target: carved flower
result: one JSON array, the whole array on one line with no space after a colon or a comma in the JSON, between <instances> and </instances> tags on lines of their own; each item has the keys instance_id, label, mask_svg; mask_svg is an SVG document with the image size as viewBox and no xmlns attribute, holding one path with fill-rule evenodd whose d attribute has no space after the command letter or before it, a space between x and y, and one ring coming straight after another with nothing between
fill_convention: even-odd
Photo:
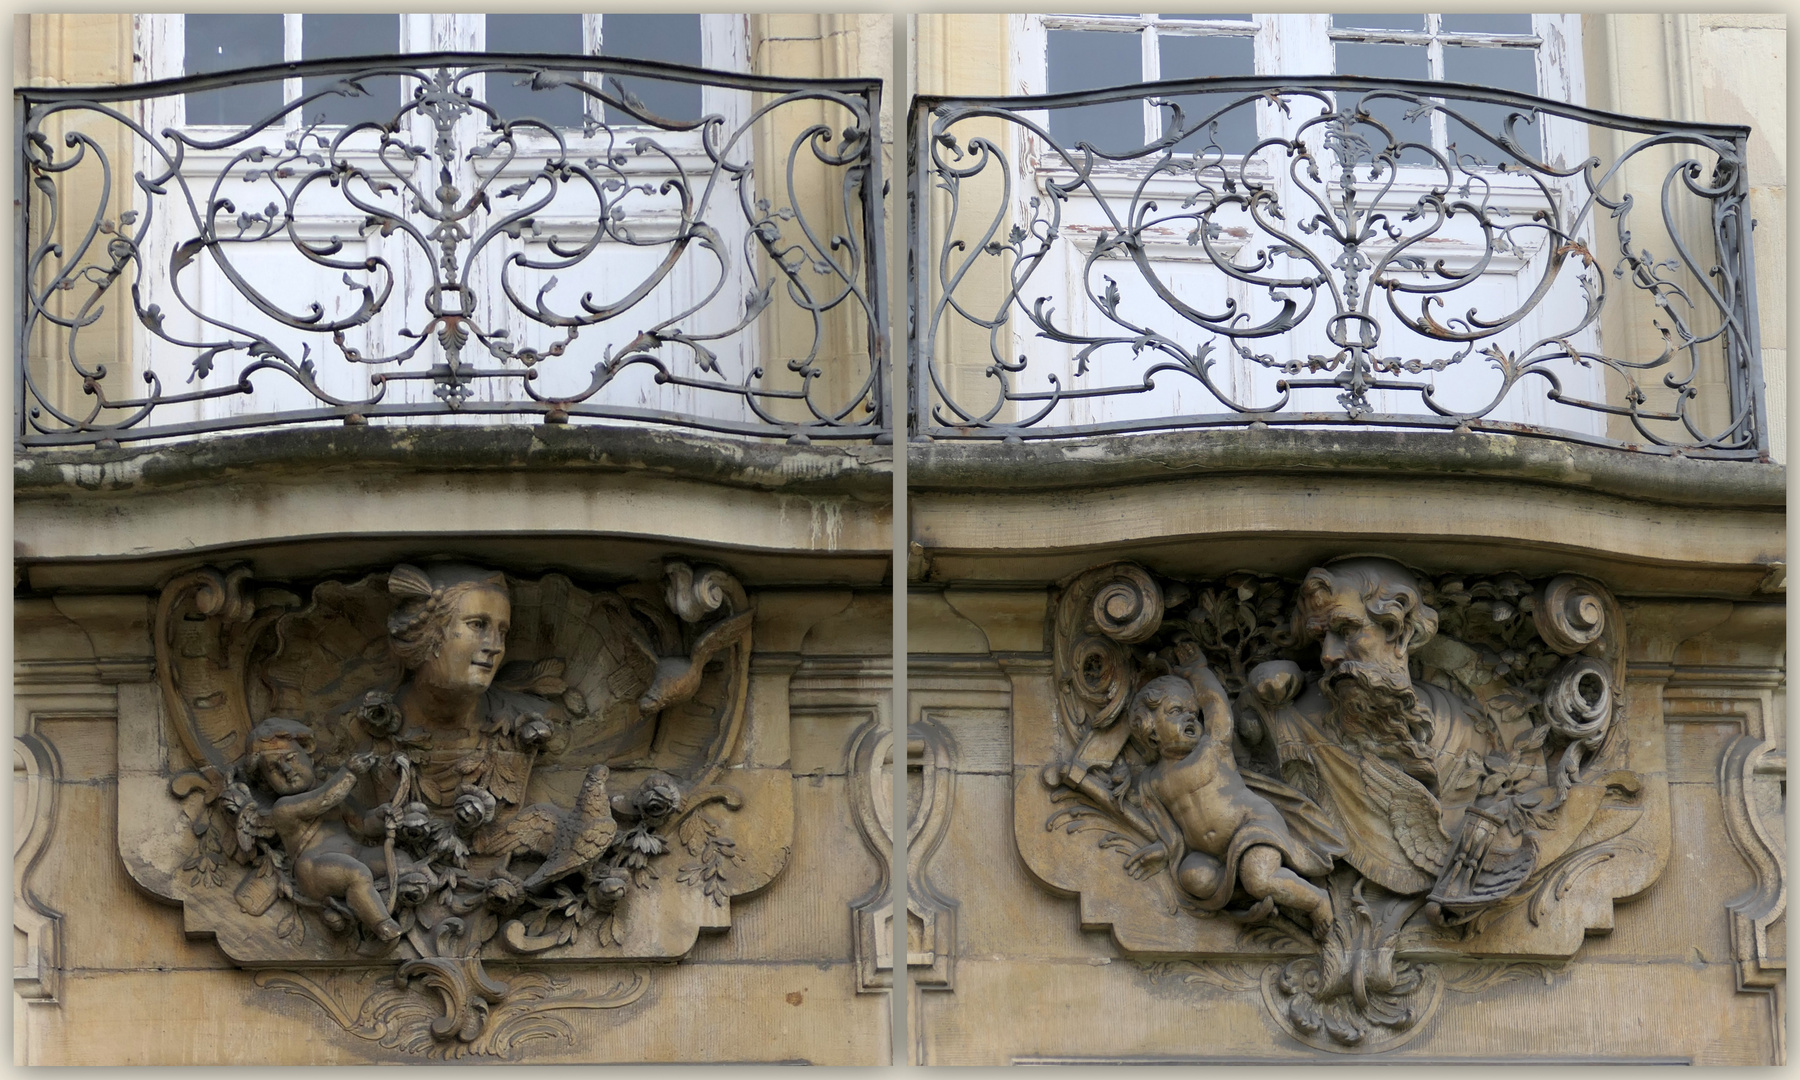
<instances>
[{"instance_id":1,"label":"carved flower","mask_svg":"<svg viewBox=\"0 0 1800 1080\"><path fill-rule=\"evenodd\" d=\"M674 780L665 774L657 773L647 778L640 786L634 797L634 806L642 820L652 823L664 821L678 810L681 804L681 792Z\"/></svg>"},{"instance_id":2,"label":"carved flower","mask_svg":"<svg viewBox=\"0 0 1800 1080\"><path fill-rule=\"evenodd\" d=\"M454 804L453 810L458 830L466 833L492 821L496 813L497 799L493 794L477 786L464 784Z\"/></svg>"},{"instance_id":3,"label":"carved flower","mask_svg":"<svg viewBox=\"0 0 1800 1080\"><path fill-rule=\"evenodd\" d=\"M486 887L486 899L491 906L505 908L517 903L525 894L520 880L504 873L500 873L487 880Z\"/></svg>"},{"instance_id":4,"label":"carved flower","mask_svg":"<svg viewBox=\"0 0 1800 1080\"><path fill-rule=\"evenodd\" d=\"M602 911L610 911L625 897L630 882L621 870L612 869L590 881L587 888L588 901L596 909Z\"/></svg>"},{"instance_id":5,"label":"carved flower","mask_svg":"<svg viewBox=\"0 0 1800 1080\"><path fill-rule=\"evenodd\" d=\"M364 695L357 709L357 716L367 731L376 738L390 738L400 731L402 724L402 717L392 695L383 691L371 691Z\"/></svg>"},{"instance_id":6,"label":"carved flower","mask_svg":"<svg viewBox=\"0 0 1800 1080\"><path fill-rule=\"evenodd\" d=\"M400 874L397 889L397 900L400 904L415 905L425 901L436 886L436 880L428 870L417 868Z\"/></svg>"},{"instance_id":7,"label":"carved flower","mask_svg":"<svg viewBox=\"0 0 1800 1080\"><path fill-rule=\"evenodd\" d=\"M549 741L553 734L553 729L549 721L541 715L532 715L525 718L518 727L516 737L520 745L529 750L539 750Z\"/></svg>"},{"instance_id":8,"label":"carved flower","mask_svg":"<svg viewBox=\"0 0 1800 1080\"><path fill-rule=\"evenodd\" d=\"M235 782L225 787L220 797L220 803L233 818L242 813L245 808L255 804L254 797L247 785L241 782Z\"/></svg>"},{"instance_id":9,"label":"carved flower","mask_svg":"<svg viewBox=\"0 0 1800 1080\"><path fill-rule=\"evenodd\" d=\"M430 837L432 821L427 807L423 802L410 802L399 814L396 823L396 830L407 840L414 843L422 842Z\"/></svg>"}]
</instances>

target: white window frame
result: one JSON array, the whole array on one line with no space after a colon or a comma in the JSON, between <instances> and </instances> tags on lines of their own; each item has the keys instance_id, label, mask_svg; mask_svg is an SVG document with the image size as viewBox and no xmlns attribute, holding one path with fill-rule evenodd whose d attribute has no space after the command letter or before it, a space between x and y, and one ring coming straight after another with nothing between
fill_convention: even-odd
<instances>
[{"instance_id":1,"label":"white window frame","mask_svg":"<svg viewBox=\"0 0 1800 1080\"><path fill-rule=\"evenodd\" d=\"M397 55L441 51L486 51L485 14L426 14L406 13L395 16L400 20ZM134 60L134 78L140 81L180 77L185 74L185 16L180 14L146 14L134 16L138 46ZM748 16L741 14L701 14L701 66L728 72L749 73ZM303 56L303 14L283 14L283 62L299 62ZM583 52L594 57L600 55L603 39L604 15L582 14ZM206 128L210 126L186 124L185 96L177 96L157 116L166 126ZM283 102L290 103L302 96L302 79L283 79ZM728 111L721 101L710 100L712 87L702 87L702 112ZM287 126L295 131L303 124L298 112L287 116ZM485 75L475 86L478 97L485 91ZM670 133L670 138L680 139L680 133Z\"/></svg>"},{"instance_id":2,"label":"white window frame","mask_svg":"<svg viewBox=\"0 0 1800 1080\"><path fill-rule=\"evenodd\" d=\"M1482 45L1533 49L1536 58L1538 96L1578 105L1586 104L1579 15L1533 14L1533 34L1519 35L1444 32L1440 14L1427 14L1425 32L1332 28L1330 14L1254 14L1250 20L1172 20L1150 15L1079 15L1019 14L1011 17L1012 59L1016 94L1047 93L1047 30L1078 30L1140 34L1142 63L1138 72L1122 72L1108 83L1119 85L1160 79L1160 36L1235 36L1252 38L1255 75L1304 77L1335 72L1335 42L1427 45L1428 72L1435 81L1442 78L1444 45ZM1567 142L1574 126L1546 118L1543 146L1552 161L1560 151L1566 163L1582 159ZM1271 105L1257 105L1259 138L1285 134L1284 115ZM1164 111L1146 100L1144 107L1146 143L1160 136ZM1447 143L1447 119L1440 113L1432 115L1433 144L1441 149Z\"/></svg>"}]
</instances>

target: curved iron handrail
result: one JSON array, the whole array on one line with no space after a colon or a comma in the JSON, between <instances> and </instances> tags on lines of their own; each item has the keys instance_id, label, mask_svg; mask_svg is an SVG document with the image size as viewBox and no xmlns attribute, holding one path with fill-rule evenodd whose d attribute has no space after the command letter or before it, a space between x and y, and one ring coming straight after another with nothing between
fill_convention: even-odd
<instances>
[{"instance_id":1,"label":"curved iron handrail","mask_svg":"<svg viewBox=\"0 0 1800 1080\"><path fill-rule=\"evenodd\" d=\"M909 125L910 432L916 438L1054 438L1109 432L1262 424L1353 424L1497 431L1696 456L1767 458L1746 167L1747 127L1624 116L1508 91L1449 83L1348 76L1184 79L1041 96L915 98ZM1114 151L1057 142L1047 118L1062 109L1130 100L1152 100L1166 117L1162 137ZM1634 298L1645 310L1654 347L1619 356L1600 347L1602 320L1625 318ZM1659 191L1666 259L1633 234L1632 208L1645 191ZM1257 142L1230 152L1219 145L1219 118L1237 109L1260 113ZM1493 392L1473 405L1451 403L1455 388L1485 361ZM1556 126L1580 154L1562 158L1522 136ZM1579 145L1588 131L1616 131L1625 145L1607 160ZM1472 151L1430 133L1438 115L1480 144ZM1713 245L1703 258L1682 234L1698 220ZM1504 304L1492 285L1504 265L1519 300ZM1468 105L1508 109L1499 125L1483 126ZM1190 118L1175 99L1205 95L1204 112ZM1514 390L1528 381L1545 386L1535 406ZM1184 238L1190 254L1178 260L1157 252ZM1451 240L1465 249L1460 267L1440 254ZM1622 182L1655 166L1661 183ZM985 335L988 345L978 359L967 342ZM964 346L939 356L953 332ZM1611 257L1595 237L1610 231ZM1533 408L1555 422L1521 418ZM1336 391L1336 411L1318 397Z\"/></svg>"},{"instance_id":2,"label":"curved iron handrail","mask_svg":"<svg viewBox=\"0 0 1800 1080\"><path fill-rule=\"evenodd\" d=\"M786 79L619 58L437 52L296 62L121 86L15 89L19 192L18 436L23 445L65 445L172 436L282 423L460 414L520 415L555 423L584 417L766 437L887 441L885 254L879 145L881 82L871 79ZM338 81L228 130L150 125L159 103L193 92L335 75ZM501 116L469 83L483 74L508 74L537 91L567 88L586 102L580 131L528 117ZM618 79L645 78L746 92L732 109L679 119L656 115ZM330 126L300 119L319 100L368 96L372 79L399 79L409 91L383 119ZM82 336L122 302L138 326L136 356L95 355ZM331 313L316 295L290 300L280 288L340 280L345 297ZM585 385L542 386L586 352L592 367ZM254 399L272 377L299 389L261 404ZM131 368L145 391L129 394L107 366ZM409 382L429 383L434 400L406 400ZM115 166L106 152L123 141L134 160ZM285 254L279 276L250 269ZM114 208L123 186L138 205Z\"/></svg>"}]
</instances>

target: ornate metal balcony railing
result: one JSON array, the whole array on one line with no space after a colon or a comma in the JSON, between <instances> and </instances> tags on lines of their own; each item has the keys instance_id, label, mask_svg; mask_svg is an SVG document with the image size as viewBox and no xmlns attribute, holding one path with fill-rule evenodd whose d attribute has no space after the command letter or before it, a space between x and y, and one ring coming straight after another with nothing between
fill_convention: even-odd
<instances>
[{"instance_id":1,"label":"ornate metal balcony railing","mask_svg":"<svg viewBox=\"0 0 1800 1080\"><path fill-rule=\"evenodd\" d=\"M586 419L662 424L752 436L886 440L885 296L878 80L779 79L601 57L437 53L296 63L121 87L16 90L18 437L26 445L82 444L301 422L390 423L409 417L514 417L549 423ZM182 124L184 95L286 81L292 101L252 123L230 126ZM703 115L660 117L628 89L634 78L703 88ZM500 112L480 88L505 79L535 108L559 97L563 124ZM328 125L320 117L349 99L376 118Z\"/></svg>"},{"instance_id":2,"label":"ornate metal balcony railing","mask_svg":"<svg viewBox=\"0 0 1800 1080\"><path fill-rule=\"evenodd\" d=\"M1728 459L1767 457L1743 126L1638 119L1467 85L1346 77L1234 77L1169 82L1036 97L915 100L909 129L911 437L1051 438L1107 432L1252 424L1363 425L1502 431ZM1057 141L1066 111L1118 102L1151 103L1163 135L1118 134L1119 147Z\"/></svg>"}]
</instances>

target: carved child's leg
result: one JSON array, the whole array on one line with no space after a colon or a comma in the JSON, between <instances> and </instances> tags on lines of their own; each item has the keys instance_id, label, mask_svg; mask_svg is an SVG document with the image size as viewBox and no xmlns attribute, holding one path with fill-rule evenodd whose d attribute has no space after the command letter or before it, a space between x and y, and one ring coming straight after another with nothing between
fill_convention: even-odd
<instances>
[{"instance_id":1,"label":"carved child's leg","mask_svg":"<svg viewBox=\"0 0 1800 1080\"><path fill-rule=\"evenodd\" d=\"M1310 914L1315 934L1322 934L1331 922L1333 913L1329 893L1311 884L1290 869L1283 866L1281 852L1272 846L1258 844L1246 850L1240 860L1240 879L1246 891L1259 900L1272 895L1277 903Z\"/></svg>"},{"instance_id":2,"label":"carved child's leg","mask_svg":"<svg viewBox=\"0 0 1800 1080\"><path fill-rule=\"evenodd\" d=\"M372 872L362 861L347 853L330 852L301 857L295 865L297 883L306 894L320 900L333 896L341 896L363 924L382 941L392 941L400 935L400 925L390 917L386 905L375 888Z\"/></svg>"},{"instance_id":3,"label":"carved child's leg","mask_svg":"<svg viewBox=\"0 0 1800 1080\"><path fill-rule=\"evenodd\" d=\"M1186 893L1206 900L1216 894L1223 883L1224 866L1220 860L1203 852L1189 851L1183 858L1175 873L1176 882Z\"/></svg>"}]
</instances>

